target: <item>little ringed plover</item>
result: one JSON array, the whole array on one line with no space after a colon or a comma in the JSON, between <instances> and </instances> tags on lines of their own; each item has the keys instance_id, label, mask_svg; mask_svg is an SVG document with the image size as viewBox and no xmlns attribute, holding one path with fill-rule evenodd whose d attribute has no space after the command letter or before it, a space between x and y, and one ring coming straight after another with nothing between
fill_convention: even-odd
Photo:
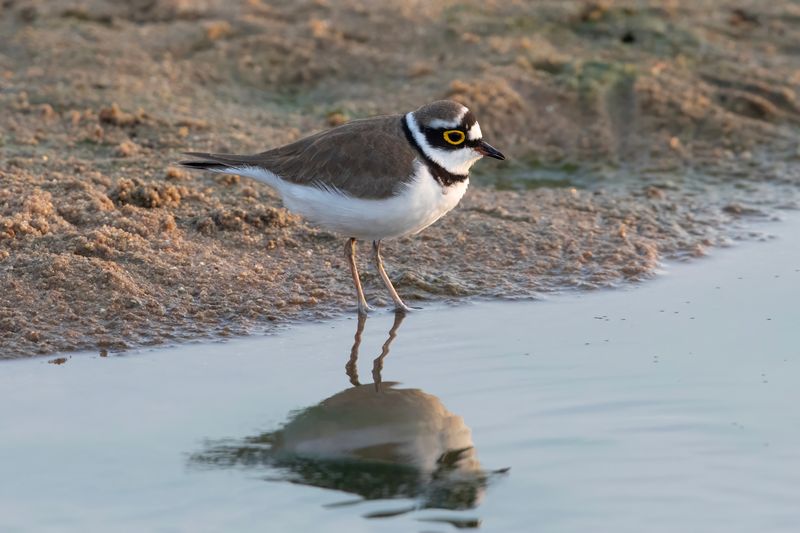
<instances>
[{"instance_id":1,"label":"little ringed plover","mask_svg":"<svg viewBox=\"0 0 800 533\"><path fill-rule=\"evenodd\" d=\"M381 241L419 233L456 206L467 190L470 167L483 156L503 160L505 156L483 140L479 123L467 107L453 101L443 100L428 104L404 115L379 116L350 122L255 155L238 155L189 152L194 159L179 162L185 167L254 178L274 188L280 195L286 207L322 228L347 237L345 249L357 295L358 311L361 316L369 310L360 281L355 260L355 240L373 241L376 267L398 311L409 310L395 290L384 268L381 253Z\"/></svg>"}]
</instances>

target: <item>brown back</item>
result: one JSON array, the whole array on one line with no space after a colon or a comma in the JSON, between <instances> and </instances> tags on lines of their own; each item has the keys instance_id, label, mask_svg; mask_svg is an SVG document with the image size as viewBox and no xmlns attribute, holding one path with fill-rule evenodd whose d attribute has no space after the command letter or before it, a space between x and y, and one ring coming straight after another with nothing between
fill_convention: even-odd
<instances>
[{"instance_id":1,"label":"brown back","mask_svg":"<svg viewBox=\"0 0 800 533\"><path fill-rule=\"evenodd\" d=\"M284 146L250 156L218 154L191 154L231 167L247 165L261 167L292 183L335 188L353 196L376 199L389 197L397 193L401 186L412 178L416 153L405 137L402 127L403 115L391 115L358 120L309 136Z\"/></svg>"}]
</instances>

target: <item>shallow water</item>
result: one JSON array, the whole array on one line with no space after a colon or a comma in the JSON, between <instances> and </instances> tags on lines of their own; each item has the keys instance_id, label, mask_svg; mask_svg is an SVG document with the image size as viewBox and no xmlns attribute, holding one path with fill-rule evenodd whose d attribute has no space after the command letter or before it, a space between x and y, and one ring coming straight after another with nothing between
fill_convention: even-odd
<instances>
[{"instance_id":1,"label":"shallow water","mask_svg":"<svg viewBox=\"0 0 800 533\"><path fill-rule=\"evenodd\" d=\"M361 324L355 318L302 326L275 336L128 353L118 356L75 355L58 365L43 359L4 362L0 367L0 526L1 531L389 531L443 531L477 527L489 531L795 532L800 521L800 421L796 407L800 401L800 310L800 223L766 226L778 239L715 252L712 258L672 267L657 280L623 290L564 295L540 302L482 303L453 308L431 307L401 320L381 312Z\"/></svg>"}]
</instances>

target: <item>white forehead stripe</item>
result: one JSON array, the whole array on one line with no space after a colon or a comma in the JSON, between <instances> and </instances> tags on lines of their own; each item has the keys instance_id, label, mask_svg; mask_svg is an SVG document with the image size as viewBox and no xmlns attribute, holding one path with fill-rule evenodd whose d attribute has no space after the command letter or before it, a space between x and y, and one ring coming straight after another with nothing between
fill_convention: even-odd
<instances>
[{"instance_id":1,"label":"white forehead stripe","mask_svg":"<svg viewBox=\"0 0 800 533\"><path fill-rule=\"evenodd\" d=\"M439 119L436 119L431 121L428 125L430 128L439 129L449 129L456 128L460 124L460 120L447 121Z\"/></svg>"},{"instance_id":2,"label":"white forehead stripe","mask_svg":"<svg viewBox=\"0 0 800 533\"><path fill-rule=\"evenodd\" d=\"M467 133L468 140L477 140L482 138L482 133L479 125L476 121L470 128Z\"/></svg>"},{"instance_id":3,"label":"white forehead stripe","mask_svg":"<svg viewBox=\"0 0 800 533\"><path fill-rule=\"evenodd\" d=\"M431 121L428 125L428 127L436 129L441 129L454 128L458 127L461 123L468 110L465 106L461 106L461 109L459 113L455 118L451 120L447 120L437 119Z\"/></svg>"}]
</instances>

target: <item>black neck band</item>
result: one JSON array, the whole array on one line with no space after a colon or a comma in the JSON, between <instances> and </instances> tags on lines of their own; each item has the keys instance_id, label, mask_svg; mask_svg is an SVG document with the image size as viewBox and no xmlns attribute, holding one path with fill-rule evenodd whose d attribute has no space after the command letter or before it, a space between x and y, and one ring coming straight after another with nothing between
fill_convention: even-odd
<instances>
[{"instance_id":1,"label":"black neck band","mask_svg":"<svg viewBox=\"0 0 800 533\"><path fill-rule=\"evenodd\" d=\"M409 143L415 148L424 162L428 169L439 184L445 187L461 182L469 178L467 173L463 175L451 173L439 164L431 159L423 150L414 137L407 122L409 117L405 116L401 119L403 130Z\"/></svg>"}]
</instances>

